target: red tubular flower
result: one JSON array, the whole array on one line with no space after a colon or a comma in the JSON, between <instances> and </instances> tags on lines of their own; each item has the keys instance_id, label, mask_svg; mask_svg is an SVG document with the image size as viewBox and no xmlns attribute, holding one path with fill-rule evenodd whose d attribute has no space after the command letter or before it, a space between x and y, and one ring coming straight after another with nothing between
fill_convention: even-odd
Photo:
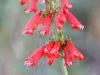
<instances>
[{"instance_id":1,"label":"red tubular flower","mask_svg":"<svg viewBox=\"0 0 100 75\"><path fill-rule=\"evenodd\" d=\"M60 18L59 19L62 24L64 24L66 21L65 14L64 16L63 9L61 7L59 10L59 16Z\"/></svg>"},{"instance_id":2,"label":"red tubular flower","mask_svg":"<svg viewBox=\"0 0 100 75\"><path fill-rule=\"evenodd\" d=\"M55 58L58 58L59 55L62 55L59 53L60 44L61 42L60 41L55 42L55 44L51 41L51 43L53 43L52 45L50 45L51 47L48 46L49 47L49 51L47 56L48 56L48 63L50 65L53 63ZM53 48L52 47L53 47ZM52 49L51 49L52 48ZM45 50L45 49L44 49ZM47 50L47 49L46 50Z\"/></svg>"},{"instance_id":3,"label":"red tubular flower","mask_svg":"<svg viewBox=\"0 0 100 75\"><path fill-rule=\"evenodd\" d=\"M45 55L49 56L48 57L48 64L51 65L54 61L55 58L58 58L59 54L60 55L59 51L60 45L60 41L55 42L55 43L54 45L54 41L50 41L44 50L45 50Z\"/></svg>"},{"instance_id":4,"label":"red tubular flower","mask_svg":"<svg viewBox=\"0 0 100 75\"><path fill-rule=\"evenodd\" d=\"M33 35L33 30L35 30L41 22L42 18L41 15L41 11L39 12L34 16L33 16L23 29L22 32L23 35L24 33Z\"/></svg>"},{"instance_id":5,"label":"red tubular flower","mask_svg":"<svg viewBox=\"0 0 100 75\"><path fill-rule=\"evenodd\" d=\"M23 5L29 0L20 0L20 4Z\"/></svg>"},{"instance_id":6,"label":"red tubular flower","mask_svg":"<svg viewBox=\"0 0 100 75\"><path fill-rule=\"evenodd\" d=\"M55 20L56 26L60 31L62 29L62 25L60 21L57 13L55 13L54 17L55 15Z\"/></svg>"},{"instance_id":7,"label":"red tubular flower","mask_svg":"<svg viewBox=\"0 0 100 75\"><path fill-rule=\"evenodd\" d=\"M29 4L28 8L27 8L24 10L26 13L33 12L35 13L37 11L37 7L36 7L38 0L30 0L30 4Z\"/></svg>"},{"instance_id":8,"label":"red tubular flower","mask_svg":"<svg viewBox=\"0 0 100 75\"><path fill-rule=\"evenodd\" d=\"M72 6L73 5L69 3L68 0L61 0L61 5L62 9L66 9L64 8L70 9Z\"/></svg>"},{"instance_id":9,"label":"red tubular flower","mask_svg":"<svg viewBox=\"0 0 100 75\"><path fill-rule=\"evenodd\" d=\"M44 50L45 46L43 46L45 45L41 46L32 53L26 60L24 64L28 66L32 66L32 67L36 65L41 57L44 55Z\"/></svg>"},{"instance_id":10,"label":"red tubular flower","mask_svg":"<svg viewBox=\"0 0 100 75\"><path fill-rule=\"evenodd\" d=\"M52 48L54 44L54 41L52 40L50 41L49 42L45 48L44 51L45 53L43 54L49 56L50 55L50 51Z\"/></svg>"},{"instance_id":11,"label":"red tubular flower","mask_svg":"<svg viewBox=\"0 0 100 75\"><path fill-rule=\"evenodd\" d=\"M68 51L65 45L63 45L62 48L64 51L65 64L65 65L70 66L73 64L72 60L70 60L70 58L68 54Z\"/></svg>"},{"instance_id":12,"label":"red tubular flower","mask_svg":"<svg viewBox=\"0 0 100 75\"><path fill-rule=\"evenodd\" d=\"M73 13L71 13L67 10L65 10L65 14L67 18L71 24L71 26L72 28L78 30L76 29L80 29L79 28L83 30L84 26L74 17L75 16L71 14Z\"/></svg>"},{"instance_id":13,"label":"red tubular flower","mask_svg":"<svg viewBox=\"0 0 100 75\"><path fill-rule=\"evenodd\" d=\"M51 51L50 50L51 56L52 54L55 58L59 58L57 57L62 54L59 53L59 50L61 42L60 41L56 41Z\"/></svg>"},{"instance_id":14,"label":"red tubular flower","mask_svg":"<svg viewBox=\"0 0 100 75\"><path fill-rule=\"evenodd\" d=\"M73 43L69 40L65 40L66 44L67 44L70 51L70 56L72 60L75 60L77 58L82 61L84 58L81 52L80 52L74 47Z\"/></svg>"},{"instance_id":15,"label":"red tubular flower","mask_svg":"<svg viewBox=\"0 0 100 75\"><path fill-rule=\"evenodd\" d=\"M48 35L50 31L50 26L51 18L51 14L50 14L46 15L46 17L44 19L42 25L43 23L43 27L42 30L39 31L40 34L43 35L45 34Z\"/></svg>"},{"instance_id":16,"label":"red tubular flower","mask_svg":"<svg viewBox=\"0 0 100 75\"><path fill-rule=\"evenodd\" d=\"M54 57L53 56L49 56L48 59L48 64L51 65L52 65L52 64L54 61Z\"/></svg>"}]
</instances>

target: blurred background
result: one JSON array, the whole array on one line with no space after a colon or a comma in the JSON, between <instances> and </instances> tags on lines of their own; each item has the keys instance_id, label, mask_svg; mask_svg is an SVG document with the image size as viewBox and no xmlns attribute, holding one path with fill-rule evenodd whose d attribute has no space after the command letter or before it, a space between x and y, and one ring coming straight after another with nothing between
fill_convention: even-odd
<instances>
[{"instance_id":1,"label":"blurred background","mask_svg":"<svg viewBox=\"0 0 100 75\"><path fill-rule=\"evenodd\" d=\"M49 39L49 35L48 37L44 37L39 34L38 31L39 30L41 29L41 26L34 31L34 35L33 36L24 34L23 36L21 32L21 31L30 18L32 17L33 13L26 14L24 11L24 7L25 9L28 5L28 2L25 6L21 6L19 2L19 0L0 0L0 75L62 75L62 72L60 66L59 60L55 60L55 61L52 66L48 66L46 58L42 58L34 68L30 67L24 66L24 62L25 60L31 52L41 45L46 43L45 42ZM70 11L76 16L76 17L85 27L83 31L79 30L78 31L74 30L72 30L69 24L69 22L66 23L63 28L65 29L65 35L66 35L70 38L72 38L73 43L74 43L78 50L79 50L83 53L84 57L84 60L82 61L76 60L73 66L67 67L69 75L100 75L100 0L68 0L74 5ZM44 8L43 4L41 7L41 0L39 0L38 5L38 9ZM53 28L52 26L51 28Z\"/></svg>"}]
</instances>

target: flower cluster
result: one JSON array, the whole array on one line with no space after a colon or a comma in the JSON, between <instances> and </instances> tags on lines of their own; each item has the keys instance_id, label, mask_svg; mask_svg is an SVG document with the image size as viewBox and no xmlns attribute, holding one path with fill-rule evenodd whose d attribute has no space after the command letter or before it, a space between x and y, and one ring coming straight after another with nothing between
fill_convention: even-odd
<instances>
[{"instance_id":1,"label":"flower cluster","mask_svg":"<svg viewBox=\"0 0 100 75\"><path fill-rule=\"evenodd\" d=\"M76 30L85 28L84 27L75 17L69 10L70 10L70 9L73 5L68 2L68 0L58 0L58 1L52 0L42 0L41 4L46 4L46 8L39 11L37 10L37 6L38 0L30 0L30 3L28 7L24 10L26 13L33 12L36 14L34 15L33 16L26 25L23 29L22 31L23 35L24 33L28 34L33 35L33 31L41 24L42 24L42 29L38 31L41 35L48 35L50 32L50 28L52 20L53 21L55 21L55 24L58 36L56 36L56 40L54 39L49 41L49 43L45 45L43 45L38 48L26 59L25 64L25 65L30 66L35 66L39 60L40 58L44 56L48 58L48 64L51 65L52 65L52 64L56 58L57 59L59 58L57 57L63 56L65 60L65 65L69 66L73 64L75 59L78 58L79 60L83 60L84 57L83 56L74 46L72 42L67 38L68 39L64 39L64 34L62 32L62 28L64 23L65 25L67 19L69 21L72 28L72 29L76 29ZM28 0L20 0L21 5L22 5L26 4ZM61 4L59 4L56 2L60 1Z\"/></svg>"},{"instance_id":2,"label":"flower cluster","mask_svg":"<svg viewBox=\"0 0 100 75\"><path fill-rule=\"evenodd\" d=\"M53 40L49 41L50 42L46 45L43 45L41 46L37 49L26 59L25 64L25 65L30 66L35 66L39 60L40 58L44 56L48 58L48 64L50 65L55 61L53 60L58 59L59 56L62 56L61 52L62 52L65 54L63 55L65 60L65 65L69 66L73 64L74 61L77 57L79 60L83 60L83 55L80 53L82 52L80 52L74 47L73 43L69 40L65 40L64 44L61 43L61 41L54 41Z\"/></svg>"},{"instance_id":3,"label":"flower cluster","mask_svg":"<svg viewBox=\"0 0 100 75\"><path fill-rule=\"evenodd\" d=\"M36 7L38 0L30 0L30 4L29 4L28 8L25 9L26 14L27 13L32 12L36 13L29 21L24 28L23 27L22 33L30 34L32 35L34 30L41 24L42 24L42 29L40 30L39 31L40 34L43 35L45 34L48 35L50 31L50 27L51 21L53 21L54 19L57 28L60 30L61 30L63 25L66 21L66 17L70 23L72 28L77 30L77 29L81 28L79 29L83 29L84 27L74 16L69 10L72 6L72 4L71 4L66 0L59 0L61 1L61 5L58 7L56 4L56 3L51 4L51 3L50 0L42 0L42 3L46 3L47 6L46 9L36 12L37 11L37 7ZM28 0L20 0L20 2L23 6ZM53 6L51 8L50 4L51 5ZM53 3L53 0L52 1Z\"/></svg>"}]
</instances>

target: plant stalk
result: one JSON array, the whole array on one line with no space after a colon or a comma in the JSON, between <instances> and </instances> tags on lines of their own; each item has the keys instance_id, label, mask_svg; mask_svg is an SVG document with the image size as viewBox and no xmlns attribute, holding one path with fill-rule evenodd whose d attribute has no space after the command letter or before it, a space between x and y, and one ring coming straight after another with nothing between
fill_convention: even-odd
<instances>
[{"instance_id":1,"label":"plant stalk","mask_svg":"<svg viewBox=\"0 0 100 75\"><path fill-rule=\"evenodd\" d=\"M60 58L60 63L63 75L68 75L67 69L65 65L64 67L64 62L65 64L64 59L65 58ZM55 29L56 41L59 40L59 31L57 27L56 26L55 24ZM54 10L54 5L53 2L54 4L53 0L50 0L50 2L52 10ZM60 0L56 0L56 5L58 5L59 1Z\"/></svg>"},{"instance_id":2,"label":"plant stalk","mask_svg":"<svg viewBox=\"0 0 100 75\"><path fill-rule=\"evenodd\" d=\"M68 72L66 66L64 66L64 58L60 58L60 63L63 75L68 75Z\"/></svg>"},{"instance_id":3,"label":"plant stalk","mask_svg":"<svg viewBox=\"0 0 100 75\"><path fill-rule=\"evenodd\" d=\"M64 62L65 64L64 59L65 58L60 57L60 63L63 75L68 75L68 72L66 66L64 66ZM59 37L59 33L57 28L55 24L55 30L56 38L56 42L59 38L57 37ZM62 54L63 54L63 53L62 52Z\"/></svg>"}]
</instances>

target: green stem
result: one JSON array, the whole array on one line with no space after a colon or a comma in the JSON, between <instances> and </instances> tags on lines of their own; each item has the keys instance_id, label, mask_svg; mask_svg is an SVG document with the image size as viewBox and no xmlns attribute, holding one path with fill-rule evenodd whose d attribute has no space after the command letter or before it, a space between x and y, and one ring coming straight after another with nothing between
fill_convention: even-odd
<instances>
[{"instance_id":1,"label":"green stem","mask_svg":"<svg viewBox=\"0 0 100 75\"><path fill-rule=\"evenodd\" d=\"M63 75L68 75L67 69L65 65L64 67L64 58L60 58L60 63Z\"/></svg>"},{"instance_id":2,"label":"green stem","mask_svg":"<svg viewBox=\"0 0 100 75\"><path fill-rule=\"evenodd\" d=\"M56 38L56 42L59 38L57 37L59 37L58 32L58 30L55 24L55 30Z\"/></svg>"},{"instance_id":3,"label":"green stem","mask_svg":"<svg viewBox=\"0 0 100 75\"><path fill-rule=\"evenodd\" d=\"M56 0L57 8L59 5L59 0Z\"/></svg>"},{"instance_id":4,"label":"green stem","mask_svg":"<svg viewBox=\"0 0 100 75\"><path fill-rule=\"evenodd\" d=\"M53 11L54 9L54 4L53 0L50 0L50 4Z\"/></svg>"},{"instance_id":5,"label":"green stem","mask_svg":"<svg viewBox=\"0 0 100 75\"><path fill-rule=\"evenodd\" d=\"M60 58L60 63L63 75L68 75L67 69L65 65L64 67L64 62L65 64L64 59L65 58ZM58 37L60 36L58 35L59 33L57 28L55 24L55 30L56 38L56 42L59 38ZM62 52L62 54L63 54L63 53Z\"/></svg>"},{"instance_id":6,"label":"green stem","mask_svg":"<svg viewBox=\"0 0 100 75\"><path fill-rule=\"evenodd\" d=\"M68 75L68 74L66 66L64 66L64 58L60 58L60 62L63 75ZM55 24L55 31L56 37L56 41L59 40L59 31L56 26ZM54 4L53 0L50 0L50 4L53 11L54 9ZM58 1L60 0L56 0L56 3L57 6L59 2L57 2Z\"/></svg>"}]
</instances>

